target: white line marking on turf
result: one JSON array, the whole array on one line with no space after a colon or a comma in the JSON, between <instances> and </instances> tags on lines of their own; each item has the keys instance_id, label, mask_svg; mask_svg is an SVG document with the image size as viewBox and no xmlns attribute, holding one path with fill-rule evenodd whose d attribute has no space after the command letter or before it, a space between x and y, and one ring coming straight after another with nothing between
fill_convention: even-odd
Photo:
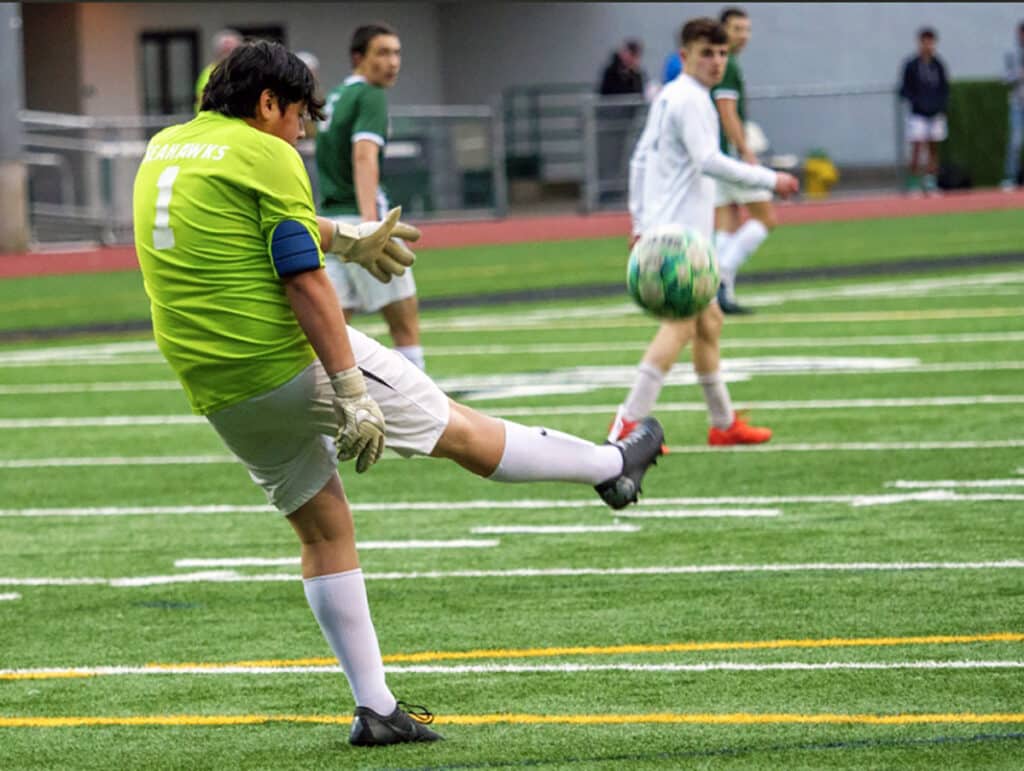
<instances>
[{"instance_id":1,"label":"white line marking on turf","mask_svg":"<svg viewBox=\"0 0 1024 771\"><path fill-rule=\"evenodd\" d=\"M191 465L214 464L235 464L239 461L231 455L203 455L199 456L123 456L47 458L0 460L0 468L14 469L19 468L75 467L143 465Z\"/></svg>"},{"instance_id":2,"label":"white line marking on turf","mask_svg":"<svg viewBox=\"0 0 1024 771\"><path fill-rule=\"evenodd\" d=\"M972 488L988 488L1017 487L1024 486L1024 479L1016 478L1004 479L962 480L897 480L884 483L886 487L906 489Z\"/></svg>"},{"instance_id":3,"label":"white line marking on turf","mask_svg":"<svg viewBox=\"0 0 1024 771\"><path fill-rule=\"evenodd\" d=\"M1014 669L1024 668L1024 661L1005 660L999 661L960 660L945 661L926 660L895 662L778 662L762 663L716 662L682 664L678 663L645 664L628 662L600 664L573 663L541 664L526 664L384 665L385 672L391 674L499 674L609 672L684 672L701 673L721 671L755 672L778 671L892 670L907 669L937 670ZM336 665L262 666L215 665L205 666L149 665L145 666L107 666L89 667L0 669L0 678L25 677L78 677L157 675L257 675L280 674L293 675L338 673L342 670Z\"/></svg>"},{"instance_id":4,"label":"white line marking on turf","mask_svg":"<svg viewBox=\"0 0 1024 771\"><path fill-rule=\"evenodd\" d=\"M744 402L742 406L760 410L839 409L865 409L952 406L1006 405L1024 404L1024 395L966 395L960 396L914 398L760 401ZM115 427L157 425L193 425L207 422L204 417L190 415L117 415L112 416L48 418L0 419L0 429L74 428L83 427ZM564 405L531 407L487 409L490 414L505 416L613 414L619 405ZM703 402L666 402L657 405L658 412L704 412L707 408Z\"/></svg>"},{"instance_id":5,"label":"white line marking on turf","mask_svg":"<svg viewBox=\"0 0 1024 771\"><path fill-rule=\"evenodd\" d=\"M844 409L864 409L957 406L1024 404L1024 395L979 395L915 398L860 399L744 401L742 407L759 410ZM513 408L487 408L489 414L507 416L561 415L614 414L619 405L562 405ZM704 402L667 402L656 405L657 412L704 412L708 409Z\"/></svg>"},{"instance_id":6,"label":"white line marking on turf","mask_svg":"<svg viewBox=\"0 0 1024 771\"><path fill-rule=\"evenodd\" d=\"M15 592L9 593L0 593L0 601L15 601L21 599L22 595Z\"/></svg>"},{"instance_id":7,"label":"white line marking on turf","mask_svg":"<svg viewBox=\"0 0 1024 771\"><path fill-rule=\"evenodd\" d=\"M201 416L193 415L116 415L112 416L83 417L7 419L0 419L0 429L70 428L87 427L114 427L160 425L189 425L204 424L208 421Z\"/></svg>"},{"instance_id":8,"label":"white line marking on turf","mask_svg":"<svg viewBox=\"0 0 1024 771\"><path fill-rule=\"evenodd\" d=\"M498 539L461 539L463 540L431 541L427 540L417 541L361 541L356 544L359 551L368 550L400 550L433 549L496 548L501 544ZM221 567L259 567L300 565L301 561L299 557L281 557L277 558L255 557L239 557L237 558L184 558L176 560L174 564L176 568Z\"/></svg>"},{"instance_id":9,"label":"white line marking on turf","mask_svg":"<svg viewBox=\"0 0 1024 771\"><path fill-rule=\"evenodd\" d=\"M967 450L1015 448L1024 447L1024 439L1009 439L1007 440L972 441L922 442L863 442L841 443L773 443L757 445L741 445L726 447L714 447L706 445L675 445L668 447L672 454L691 454L725 452L752 452L756 453L846 451L873 452L952 450Z\"/></svg>"},{"instance_id":10,"label":"white line marking on turf","mask_svg":"<svg viewBox=\"0 0 1024 771\"><path fill-rule=\"evenodd\" d=\"M630 512L657 512L656 507L673 507L686 506L703 508L735 505L742 506L830 503L858 506L884 505L894 503L924 501L984 502L1024 500L1024 494L1004 493L961 494L946 490L927 490L921 492L879 495L864 494L854 495L757 496L647 498ZM534 499L504 500L487 499L466 501L373 502L352 505L353 511L399 511L534 510L549 509L605 508L606 504L598 499ZM218 514L264 512L276 511L267 504L240 505L216 504L204 506L142 506L0 509L0 517L103 516ZM730 516L721 509L716 509L716 515ZM613 516L627 516L620 512Z\"/></svg>"},{"instance_id":11,"label":"white line marking on turf","mask_svg":"<svg viewBox=\"0 0 1024 771\"><path fill-rule=\"evenodd\" d=\"M743 360L731 359L722 362L723 372L739 380L741 375L755 373L759 376L795 376L934 373L938 372L1015 371L1024 369L1024 361L976 361L923 363L916 359L876 359L878 365L835 362L836 358L804 358L810 365L803 368L793 367L772 369L767 365L778 360L769 356ZM176 391L180 389L178 381L129 381L111 383L103 382L91 383L0 386L0 395L67 393L107 393L141 391ZM555 379L573 370L561 370L557 372L528 375L509 374L484 378L472 376L459 376L437 379L438 385L449 392L477 388L481 380L495 381L496 387L523 379L534 381L544 378ZM674 367L667 385L689 385L695 378L691 364L680 363ZM635 371L633 367L627 367L624 376L615 380L592 385L587 390L620 385L622 380L630 382ZM594 350L605 352L611 350L639 350L640 343L630 344L596 345ZM565 353L585 353L588 349L585 344L565 344ZM545 352L531 350L532 346L509 346L521 354ZM606 368L585 368L591 371L613 369ZM562 393L571 392L563 384ZM439 355L457 355L441 351ZM760 342L752 342L750 346L759 346Z\"/></svg>"},{"instance_id":12,"label":"white line marking on turf","mask_svg":"<svg viewBox=\"0 0 1024 771\"><path fill-rule=\"evenodd\" d=\"M154 391L177 391L181 389L181 384L177 381L127 381L123 382L64 383L57 383L22 385L6 385L0 386L0 395L21 395L67 393L96 393L119 392Z\"/></svg>"},{"instance_id":13,"label":"white line marking on turf","mask_svg":"<svg viewBox=\"0 0 1024 771\"><path fill-rule=\"evenodd\" d=\"M778 509L751 508L729 509L685 509L663 510L648 510L644 508L637 508L626 511L618 511L614 516L618 517L638 519L677 518L716 518L733 517L737 518L758 517L775 517L780 516L782 512Z\"/></svg>"},{"instance_id":14,"label":"white line marking on turf","mask_svg":"<svg viewBox=\"0 0 1024 771\"><path fill-rule=\"evenodd\" d=\"M846 563L734 564L603 568L524 568L512 569L365 573L366 580L409 580L478 578L525 578L603 576L691 575L739 573L844 572L884 572L1024 569L1024 558L997 561L955 562L854 562ZM263 574L242 574L232 570L222 570L166 575L132 576L112 578L26 578L0 577L0 586L52 586L107 585L120 588L130 588L177 584L212 583L253 583L294 582L300 580L300 574L267 573Z\"/></svg>"}]
</instances>

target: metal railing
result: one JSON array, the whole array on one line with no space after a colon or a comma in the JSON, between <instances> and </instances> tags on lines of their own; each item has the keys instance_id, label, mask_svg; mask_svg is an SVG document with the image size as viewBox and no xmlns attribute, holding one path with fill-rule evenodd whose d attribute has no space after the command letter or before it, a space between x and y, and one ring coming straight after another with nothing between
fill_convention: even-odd
<instances>
[{"instance_id":1,"label":"metal railing","mask_svg":"<svg viewBox=\"0 0 1024 771\"><path fill-rule=\"evenodd\" d=\"M34 240L96 240L102 243L126 243L132 240L132 190L134 178L149 138L164 127L192 119L193 115L102 117L23 111L18 114L23 131L23 157L29 172L29 210ZM507 209L504 136L499 106L410 106L391 109L392 135L382 161L383 183L394 203L402 203L410 215L419 219L503 216ZM313 140L303 140L298 147L317 187Z\"/></svg>"}]
</instances>

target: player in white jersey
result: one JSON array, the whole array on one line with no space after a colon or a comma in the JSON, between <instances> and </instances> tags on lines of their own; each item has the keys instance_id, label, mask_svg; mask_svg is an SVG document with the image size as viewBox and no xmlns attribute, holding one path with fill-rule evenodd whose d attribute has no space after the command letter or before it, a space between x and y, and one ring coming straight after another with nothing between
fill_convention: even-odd
<instances>
[{"instance_id":1,"label":"player in white jersey","mask_svg":"<svg viewBox=\"0 0 1024 771\"><path fill-rule=\"evenodd\" d=\"M709 17L687 21L681 32L684 70L681 76L664 87L652 105L631 161L629 198L634 242L645 230L668 224L682 224L695 228L710 241L714 222L715 179L772 190L786 197L798 191L799 183L794 176L736 160L722 153L719 146L719 120L708 90L721 80L728 55L727 37L721 25ZM653 410L666 376L686 344L692 340L694 366L703 389L710 417L709 445L757 444L771 438L771 430L750 426L734 413L727 388L719 370L719 345L723 316L716 301L694 318L663 321L639 365L634 384L625 402L620 406L610 429L610 439L626 436Z\"/></svg>"}]
</instances>

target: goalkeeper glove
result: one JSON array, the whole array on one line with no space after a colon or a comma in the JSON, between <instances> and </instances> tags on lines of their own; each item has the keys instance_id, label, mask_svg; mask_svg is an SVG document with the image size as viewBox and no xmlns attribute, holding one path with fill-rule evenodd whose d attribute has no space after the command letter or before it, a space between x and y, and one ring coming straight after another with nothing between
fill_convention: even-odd
<instances>
[{"instance_id":1,"label":"goalkeeper glove","mask_svg":"<svg viewBox=\"0 0 1024 771\"><path fill-rule=\"evenodd\" d=\"M338 461L346 461L356 458L356 471L361 474L380 459L384 446L385 421L380 408L368 393L362 373L356 366L330 376L330 381L335 393L333 405L339 424L336 442Z\"/></svg>"},{"instance_id":2,"label":"goalkeeper glove","mask_svg":"<svg viewBox=\"0 0 1024 771\"><path fill-rule=\"evenodd\" d=\"M343 262L353 262L358 264L383 283L388 283L393 275L401 276L415 262L415 255L397 238L414 241L420 237L420 232L413 226L400 222L401 207L394 207L382 222L366 222L355 225L336 222L334 236L328 251L340 257Z\"/></svg>"}]
</instances>

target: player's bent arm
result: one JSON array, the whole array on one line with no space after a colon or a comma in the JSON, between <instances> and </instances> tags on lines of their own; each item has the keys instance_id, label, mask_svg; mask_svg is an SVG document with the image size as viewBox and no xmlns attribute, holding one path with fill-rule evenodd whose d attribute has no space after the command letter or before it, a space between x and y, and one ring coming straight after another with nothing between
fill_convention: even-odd
<instances>
[{"instance_id":1,"label":"player's bent arm","mask_svg":"<svg viewBox=\"0 0 1024 771\"><path fill-rule=\"evenodd\" d=\"M701 169L703 173L715 178L751 187L774 189L777 183L777 173L771 169L763 166L754 165L731 158L716 149L706 157L701 164Z\"/></svg>"},{"instance_id":2,"label":"player's bent arm","mask_svg":"<svg viewBox=\"0 0 1024 771\"><path fill-rule=\"evenodd\" d=\"M317 268L281 277L286 295L298 322L328 374L336 373L355 367L355 360L348 337L346 323L335 291L325 271Z\"/></svg>"},{"instance_id":3,"label":"player's bent arm","mask_svg":"<svg viewBox=\"0 0 1024 771\"><path fill-rule=\"evenodd\" d=\"M746 145L744 128L740 119L737 107L737 99L729 97L716 97L715 102L722 127L728 139L736 149L737 153L742 157L748 156L748 149Z\"/></svg>"},{"instance_id":4,"label":"player's bent arm","mask_svg":"<svg viewBox=\"0 0 1024 771\"><path fill-rule=\"evenodd\" d=\"M356 471L361 474L379 459L384 448L385 421L379 407L369 395L362 372L357 366L348 336L345 322L334 288L323 269L318 268L282 276L286 295L298 321L329 376L335 394L333 406L338 419L338 432L335 438L338 458L341 462L356 458Z\"/></svg>"},{"instance_id":5,"label":"player's bent arm","mask_svg":"<svg viewBox=\"0 0 1024 771\"><path fill-rule=\"evenodd\" d=\"M352 158L353 178L358 208L361 218L365 221L370 221L378 219L377 208L377 192L380 180L379 164L380 146L371 139L360 139L353 143L352 152Z\"/></svg>"}]
</instances>

